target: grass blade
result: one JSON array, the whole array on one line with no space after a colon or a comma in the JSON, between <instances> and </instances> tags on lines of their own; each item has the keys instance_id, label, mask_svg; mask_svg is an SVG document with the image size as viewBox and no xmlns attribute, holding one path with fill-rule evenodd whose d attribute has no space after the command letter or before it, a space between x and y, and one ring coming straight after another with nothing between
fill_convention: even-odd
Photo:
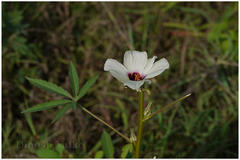
<instances>
[{"instance_id":1,"label":"grass blade","mask_svg":"<svg viewBox=\"0 0 240 160\"><path fill-rule=\"evenodd\" d=\"M31 115L30 113L25 113L25 117L30 128L32 133L33 133L34 137L36 135L36 131L32 120Z\"/></svg>"},{"instance_id":2,"label":"grass blade","mask_svg":"<svg viewBox=\"0 0 240 160\"><path fill-rule=\"evenodd\" d=\"M51 101L39 104L27 109L21 113L35 112L45 110L61 105L72 102L73 101L67 100L55 100Z\"/></svg>"},{"instance_id":3,"label":"grass blade","mask_svg":"<svg viewBox=\"0 0 240 160\"><path fill-rule=\"evenodd\" d=\"M102 148L105 156L108 158L113 158L114 154L114 149L110 135L105 131L104 131L101 137Z\"/></svg>"},{"instance_id":4,"label":"grass blade","mask_svg":"<svg viewBox=\"0 0 240 160\"><path fill-rule=\"evenodd\" d=\"M77 72L72 62L71 61L69 68L69 76L71 84L72 89L74 96L77 96L79 89L79 81Z\"/></svg>"},{"instance_id":5,"label":"grass blade","mask_svg":"<svg viewBox=\"0 0 240 160\"><path fill-rule=\"evenodd\" d=\"M79 95L78 95L76 100L78 100L85 95L90 87L95 83L98 78L99 75L97 75L91 78L91 79L87 81L81 89L79 93Z\"/></svg>"},{"instance_id":6,"label":"grass blade","mask_svg":"<svg viewBox=\"0 0 240 160\"><path fill-rule=\"evenodd\" d=\"M52 124L58 120L62 115L66 113L69 108L71 108L71 104L68 104L66 105L59 110L59 111L51 122Z\"/></svg>"},{"instance_id":7,"label":"grass blade","mask_svg":"<svg viewBox=\"0 0 240 160\"><path fill-rule=\"evenodd\" d=\"M25 78L32 84L40 88L50 92L53 93L63 96L65 96L72 99L72 96L67 91L60 87L50 82L48 82L44 80L39 79L35 79L27 77Z\"/></svg>"},{"instance_id":8,"label":"grass blade","mask_svg":"<svg viewBox=\"0 0 240 160\"><path fill-rule=\"evenodd\" d=\"M31 129L31 131L35 137L36 133L35 127L32 120L31 113L24 113L25 118L28 124L30 129ZM21 104L20 108L23 112L24 108ZM25 105L28 106L26 102L25 101Z\"/></svg>"}]
</instances>

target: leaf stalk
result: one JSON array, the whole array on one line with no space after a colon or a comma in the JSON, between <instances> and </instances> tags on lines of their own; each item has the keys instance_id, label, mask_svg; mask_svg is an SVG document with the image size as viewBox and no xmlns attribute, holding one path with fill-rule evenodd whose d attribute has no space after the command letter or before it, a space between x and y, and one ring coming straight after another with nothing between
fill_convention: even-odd
<instances>
[{"instance_id":1,"label":"leaf stalk","mask_svg":"<svg viewBox=\"0 0 240 160\"><path fill-rule=\"evenodd\" d=\"M86 108L82 106L83 111L84 111L96 119L100 122L105 125L111 129L120 136L130 143L131 143L130 139L121 133L110 125L101 119L97 116L95 115L87 109Z\"/></svg>"}]
</instances>

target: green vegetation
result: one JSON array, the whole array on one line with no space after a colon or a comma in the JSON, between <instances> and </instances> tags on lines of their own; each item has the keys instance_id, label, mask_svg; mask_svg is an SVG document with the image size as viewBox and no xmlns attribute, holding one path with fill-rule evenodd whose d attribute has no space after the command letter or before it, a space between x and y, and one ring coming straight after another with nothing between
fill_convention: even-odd
<instances>
[{"instance_id":1,"label":"green vegetation","mask_svg":"<svg viewBox=\"0 0 240 160\"><path fill-rule=\"evenodd\" d=\"M103 71L104 62L108 58L114 58L122 61L125 50L134 49L141 51L147 51L149 56L165 57L170 64L170 69L154 79L151 85L144 84L151 92L151 96L145 95L145 108L148 102L152 102L151 110L156 111L189 93L193 94L169 110L159 114L144 123L141 157L150 158L154 157L175 158L238 158L238 2L194 2L124 3L91 3L83 2L49 3L45 2L25 3L2 2L2 95L2 154L3 158L60 157L70 158L109 157L133 157L131 145L127 144L125 140L87 114L75 104L60 100L64 96L70 98L74 95L80 104L129 137L131 127L136 133L138 98L137 93L125 87L108 73ZM53 108L39 112L22 112L31 107L45 102L57 104ZM51 82L50 88L45 89L56 94L51 94L37 87L44 88L45 81L36 81L36 78ZM31 85L29 81L35 83L38 87ZM45 109L50 106L45 104ZM74 76L77 71L78 77Z\"/></svg>"}]
</instances>

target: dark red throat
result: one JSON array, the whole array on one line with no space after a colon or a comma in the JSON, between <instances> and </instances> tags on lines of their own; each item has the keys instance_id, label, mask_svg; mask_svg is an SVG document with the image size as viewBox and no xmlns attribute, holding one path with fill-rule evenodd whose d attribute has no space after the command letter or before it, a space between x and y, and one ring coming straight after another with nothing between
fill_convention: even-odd
<instances>
[{"instance_id":1,"label":"dark red throat","mask_svg":"<svg viewBox=\"0 0 240 160\"><path fill-rule=\"evenodd\" d=\"M130 80L135 81L139 81L144 79L145 77L146 76L141 76L138 72L134 72L132 73L128 73L128 76Z\"/></svg>"}]
</instances>

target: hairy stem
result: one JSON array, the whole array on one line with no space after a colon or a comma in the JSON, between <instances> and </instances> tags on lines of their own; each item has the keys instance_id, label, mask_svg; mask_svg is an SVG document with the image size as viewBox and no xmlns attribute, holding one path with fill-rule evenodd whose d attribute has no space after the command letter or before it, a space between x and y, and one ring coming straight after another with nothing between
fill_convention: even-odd
<instances>
[{"instance_id":1,"label":"hairy stem","mask_svg":"<svg viewBox=\"0 0 240 160\"><path fill-rule=\"evenodd\" d=\"M138 116L138 125L137 138L136 147L134 156L135 158L139 158L139 156L141 145L142 134L143 128L143 113L144 107L143 109L144 94L142 90L139 93L139 101Z\"/></svg>"}]
</instances>

